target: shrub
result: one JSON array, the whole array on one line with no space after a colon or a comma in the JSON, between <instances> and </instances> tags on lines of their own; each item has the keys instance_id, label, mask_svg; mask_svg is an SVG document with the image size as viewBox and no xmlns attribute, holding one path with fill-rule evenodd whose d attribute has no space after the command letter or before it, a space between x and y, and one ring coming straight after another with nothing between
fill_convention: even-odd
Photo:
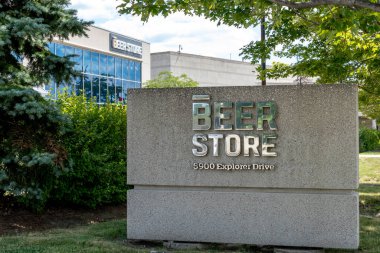
<instances>
[{"instance_id":1,"label":"shrub","mask_svg":"<svg viewBox=\"0 0 380 253\"><path fill-rule=\"evenodd\" d=\"M87 101L85 97L81 96L70 96L64 95L59 99L58 103L63 113L71 119L72 131L65 139L65 146L73 162L73 169L69 172L61 177L54 190L53 201L68 205L77 205L94 208L100 205L106 204L123 203L126 199L126 107L121 105L109 104L99 105L91 101Z\"/></svg>"},{"instance_id":2,"label":"shrub","mask_svg":"<svg viewBox=\"0 0 380 253\"><path fill-rule=\"evenodd\" d=\"M362 152L374 150L379 147L380 135L380 134L377 130L366 128L360 128L359 133L359 148L360 152Z\"/></svg>"},{"instance_id":3,"label":"shrub","mask_svg":"<svg viewBox=\"0 0 380 253\"><path fill-rule=\"evenodd\" d=\"M1 87L0 92L0 193L0 198L12 199L23 204L37 212L42 210L58 177L64 172L67 159L67 154L62 144L62 138L65 132L64 124L68 121L61 114L54 104L46 100L37 92L29 88L11 88Z\"/></svg>"},{"instance_id":4,"label":"shrub","mask_svg":"<svg viewBox=\"0 0 380 253\"><path fill-rule=\"evenodd\" d=\"M199 83L195 81L190 78L185 74L183 74L180 76L175 76L169 71L163 71L159 73L159 74L156 78L148 81L144 84L145 88L169 88L198 87Z\"/></svg>"}]
</instances>

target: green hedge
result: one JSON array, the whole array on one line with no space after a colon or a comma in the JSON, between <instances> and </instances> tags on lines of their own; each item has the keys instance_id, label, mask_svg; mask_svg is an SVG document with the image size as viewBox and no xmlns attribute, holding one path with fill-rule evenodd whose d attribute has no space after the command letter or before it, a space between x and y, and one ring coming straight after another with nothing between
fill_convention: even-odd
<instances>
[{"instance_id":1,"label":"green hedge","mask_svg":"<svg viewBox=\"0 0 380 253\"><path fill-rule=\"evenodd\" d=\"M66 148L73 163L73 169L61 177L53 191L52 201L64 205L76 205L94 208L100 205L120 203L126 202L126 106L112 104L108 103L103 105L99 105L91 101L87 101L83 96L63 96L57 101L64 115L71 119L71 133L66 136L64 142Z\"/></svg>"},{"instance_id":2,"label":"green hedge","mask_svg":"<svg viewBox=\"0 0 380 253\"><path fill-rule=\"evenodd\" d=\"M42 211L48 201L65 206L69 205L90 207L94 208L100 205L122 203L126 201L126 106L111 104L99 105L86 99L82 96L63 96L56 102L46 100L37 92L32 89L2 87L0 93L0 202L18 202L24 206L38 212Z\"/></svg>"},{"instance_id":3,"label":"green hedge","mask_svg":"<svg viewBox=\"0 0 380 253\"><path fill-rule=\"evenodd\" d=\"M359 133L359 150L360 152L371 151L376 149L379 148L380 136L380 132L376 130L367 128L360 128Z\"/></svg>"}]
</instances>

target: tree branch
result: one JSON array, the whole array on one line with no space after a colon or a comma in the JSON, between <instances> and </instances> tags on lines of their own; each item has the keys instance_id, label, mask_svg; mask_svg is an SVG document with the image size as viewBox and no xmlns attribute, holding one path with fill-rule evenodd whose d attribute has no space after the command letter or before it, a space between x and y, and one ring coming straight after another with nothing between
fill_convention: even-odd
<instances>
[{"instance_id":1,"label":"tree branch","mask_svg":"<svg viewBox=\"0 0 380 253\"><path fill-rule=\"evenodd\" d=\"M349 7L364 8L369 9L376 12L380 12L380 4L378 3L373 3L368 0L311 0L307 2L297 2L289 0L268 0L269 2L294 9L305 9L317 7L325 5L329 5L344 6Z\"/></svg>"},{"instance_id":2,"label":"tree branch","mask_svg":"<svg viewBox=\"0 0 380 253\"><path fill-rule=\"evenodd\" d=\"M297 9L294 10L295 15L299 16L301 18L305 21L310 23L311 24L315 26L319 26L320 24L316 22L309 19L304 15Z\"/></svg>"}]
</instances>

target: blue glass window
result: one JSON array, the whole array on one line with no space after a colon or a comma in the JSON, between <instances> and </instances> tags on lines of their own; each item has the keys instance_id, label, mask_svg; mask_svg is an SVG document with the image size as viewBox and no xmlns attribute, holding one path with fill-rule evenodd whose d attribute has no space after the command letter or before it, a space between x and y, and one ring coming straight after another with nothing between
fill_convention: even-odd
<instances>
[{"instance_id":1,"label":"blue glass window","mask_svg":"<svg viewBox=\"0 0 380 253\"><path fill-rule=\"evenodd\" d=\"M55 51L55 43L50 42L49 41L48 46L49 51L53 53L54 55Z\"/></svg>"},{"instance_id":2,"label":"blue glass window","mask_svg":"<svg viewBox=\"0 0 380 253\"><path fill-rule=\"evenodd\" d=\"M84 75L84 95L86 96L87 100L90 100L92 96L91 87L91 76L89 75Z\"/></svg>"},{"instance_id":3,"label":"blue glass window","mask_svg":"<svg viewBox=\"0 0 380 253\"><path fill-rule=\"evenodd\" d=\"M122 78L122 62L121 58L115 58L115 74L116 78Z\"/></svg>"},{"instance_id":4,"label":"blue glass window","mask_svg":"<svg viewBox=\"0 0 380 253\"><path fill-rule=\"evenodd\" d=\"M127 81L123 80L122 83L123 94L123 98L124 102L126 102L127 96L127 92L128 90L127 85Z\"/></svg>"},{"instance_id":5,"label":"blue glass window","mask_svg":"<svg viewBox=\"0 0 380 253\"><path fill-rule=\"evenodd\" d=\"M93 98L96 103L99 103L100 100L99 99L100 92L99 83L99 77L97 76L92 76L92 100Z\"/></svg>"},{"instance_id":6,"label":"blue glass window","mask_svg":"<svg viewBox=\"0 0 380 253\"><path fill-rule=\"evenodd\" d=\"M91 73L94 74L98 75L99 73L99 53L93 52L91 52Z\"/></svg>"},{"instance_id":7,"label":"blue glass window","mask_svg":"<svg viewBox=\"0 0 380 253\"><path fill-rule=\"evenodd\" d=\"M75 94L78 95L82 94L83 90L83 77L82 75L75 78Z\"/></svg>"},{"instance_id":8,"label":"blue glass window","mask_svg":"<svg viewBox=\"0 0 380 253\"><path fill-rule=\"evenodd\" d=\"M100 54L100 75L105 76L107 75L107 56L103 54Z\"/></svg>"},{"instance_id":9,"label":"blue glass window","mask_svg":"<svg viewBox=\"0 0 380 253\"><path fill-rule=\"evenodd\" d=\"M107 101L107 78L103 77L100 80L100 103L106 103Z\"/></svg>"},{"instance_id":10,"label":"blue glass window","mask_svg":"<svg viewBox=\"0 0 380 253\"><path fill-rule=\"evenodd\" d=\"M129 69L129 80L136 80L135 77L135 66L134 68L135 62L131 61L130 60Z\"/></svg>"},{"instance_id":11,"label":"blue glass window","mask_svg":"<svg viewBox=\"0 0 380 253\"><path fill-rule=\"evenodd\" d=\"M91 53L89 51L83 50L83 72L86 73L90 73L91 63Z\"/></svg>"},{"instance_id":12,"label":"blue glass window","mask_svg":"<svg viewBox=\"0 0 380 253\"><path fill-rule=\"evenodd\" d=\"M135 68L136 72L135 71L136 75L136 79L134 80L138 81L141 81L141 64L140 62L136 62L135 64Z\"/></svg>"},{"instance_id":13,"label":"blue glass window","mask_svg":"<svg viewBox=\"0 0 380 253\"><path fill-rule=\"evenodd\" d=\"M70 46L65 46L65 56L75 55L74 54L74 48Z\"/></svg>"},{"instance_id":14,"label":"blue glass window","mask_svg":"<svg viewBox=\"0 0 380 253\"><path fill-rule=\"evenodd\" d=\"M106 57L108 58L108 62L107 66L108 70L108 76L110 77L114 77L115 75L115 62L114 57L110 56Z\"/></svg>"},{"instance_id":15,"label":"blue glass window","mask_svg":"<svg viewBox=\"0 0 380 253\"><path fill-rule=\"evenodd\" d=\"M108 93L109 101L112 103L116 102L115 101L115 82L114 78L109 78L108 81Z\"/></svg>"},{"instance_id":16,"label":"blue glass window","mask_svg":"<svg viewBox=\"0 0 380 253\"><path fill-rule=\"evenodd\" d=\"M59 56L72 56L72 59L75 63L74 69L83 75L77 76L69 82L58 85L52 81L45 86L45 90L49 92L52 98L56 98L58 93L66 92L78 95L83 94L88 100L93 99L97 102L104 103L108 101L112 103L125 103L127 98L127 92L129 88L141 88L141 62L121 58L86 50L79 48L52 42L47 44L49 50Z\"/></svg>"},{"instance_id":17,"label":"blue glass window","mask_svg":"<svg viewBox=\"0 0 380 253\"><path fill-rule=\"evenodd\" d=\"M56 44L56 55L62 57L65 55L65 46L61 44Z\"/></svg>"},{"instance_id":18,"label":"blue glass window","mask_svg":"<svg viewBox=\"0 0 380 253\"><path fill-rule=\"evenodd\" d=\"M76 48L75 47L75 51L74 53L76 56L75 55L74 60L76 64L74 68L77 72L78 71L82 72L82 68L83 58L82 60L83 53L82 49Z\"/></svg>"},{"instance_id":19,"label":"blue glass window","mask_svg":"<svg viewBox=\"0 0 380 253\"><path fill-rule=\"evenodd\" d=\"M128 81L127 83L127 87L128 89L133 88L135 88L135 85L133 81Z\"/></svg>"},{"instance_id":20,"label":"blue glass window","mask_svg":"<svg viewBox=\"0 0 380 253\"><path fill-rule=\"evenodd\" d=\"M122 85L122 80L117 79L115 80L116 92L116 102L121 103L123 102L123 98Z\"/></svg>"},{"instance_id":21,"label":"blue glass window","mask_svg":"<svg viewBox=\"0 0 380 253\"><path fill-rule=\"evenodd\" d=\"M128 78L129 80L129 60L125 59L123 59L122 62L122 78L127 80Z\"/></svg>"}]
</instances>

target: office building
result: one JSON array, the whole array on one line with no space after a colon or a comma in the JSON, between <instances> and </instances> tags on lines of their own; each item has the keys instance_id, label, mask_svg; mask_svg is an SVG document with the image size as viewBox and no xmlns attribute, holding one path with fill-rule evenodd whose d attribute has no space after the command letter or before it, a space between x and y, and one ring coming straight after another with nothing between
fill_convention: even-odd
<instances>
[{"instance_id":1,"label":"office building","mask_svg":"<svg viewBox=\"0 0 380 253\"><path fill-rule=\"evenodd\" d=\"M58 56L72 56L72 60L76 62L75 69L82 74L70 82L59 85L52 81L44 87L48 91L51 97L56 98L59 93L65 90L71 93L79 94L83 92L88 99L93 98L98 103L103 103L108 100L113 103L117 102L126 103L127 91L130 88L141 88L142 83L150 79L150 44L146 42L100 28L91 26L87 33L89 37L73 37L68 40L60 40L56 39L49 45L49 49Z\"/></svg>"},{"instance_id":2,"label":"office building","mask_svg":"<svg viewBox=\"0 0 380 253\"><path fill-rule=\"evenodd\" d=\"M261 81L257 77L256 66L247 62L210 57L179 52L160 52L151 54L151 78L156 78L161 71L170 71L176 76L180 76L181 74L185 74L192 79L198 82L201 87L224 86L246 86L261 85ZM272 79L267 79L267 85L271 85L298 84L297 77L290 77L288 78L281 78L276 80Z\"/></svg>"}]
</instances>

